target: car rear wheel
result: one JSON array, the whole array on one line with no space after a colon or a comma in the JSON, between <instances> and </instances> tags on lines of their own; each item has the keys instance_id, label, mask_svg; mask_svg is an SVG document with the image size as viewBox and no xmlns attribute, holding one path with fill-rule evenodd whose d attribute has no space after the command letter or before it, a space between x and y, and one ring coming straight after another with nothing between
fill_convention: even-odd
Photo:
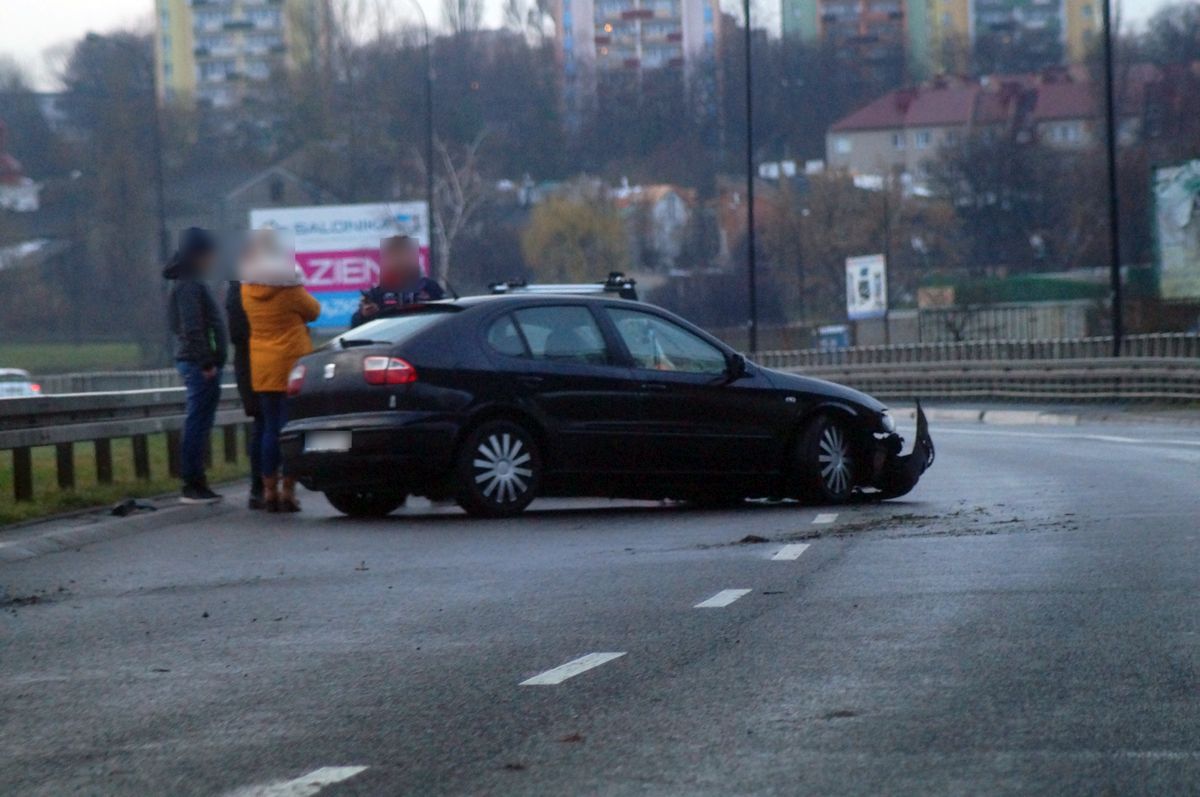
<instances>
[{"instance_id":1,"label":"car rear wheel","mask_svg":"<svg viewBox=\"0 0 1200 797\"><path fill-rule=\"evenodd\" d=\"M334 508L345 515L358 518L383 517L388 515L406 502L405 494L397 494L382 492L360 491L348 491L346 492L329 492L325 493L327 499Z\"/></svg>"},{"instance_id":2,"label":"car rear wheel","mask_svg":"<svg viewBox=\"0 0 1200 797\"><path fill-rule=\"evenodd\" d=\"M831 415L821 415L814 419L804 431L798 440L795 458L795 478L800 498L823 503L840 503L850 499L855 486L856 456L851 440L848 427L841 419Z\"/></svg>"},{"instance_id":3,"label":"car rear wheel","mask_svg":"<svg viewBox=\"0 0 1200 797\"><path fill-rule=\"evenodd\" d=\"M536 440L526 428L514 422L499 420L483 423L469 434L458 455L458 503L469 514L482 517L510 517L522 512L537 495L541 482L542 464Z\"/></svg>"}]
</instances>

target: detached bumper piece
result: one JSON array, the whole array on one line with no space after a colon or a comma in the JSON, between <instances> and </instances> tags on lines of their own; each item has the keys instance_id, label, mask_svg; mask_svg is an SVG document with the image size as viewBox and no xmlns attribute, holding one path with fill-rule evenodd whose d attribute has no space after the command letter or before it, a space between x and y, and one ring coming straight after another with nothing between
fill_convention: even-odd
<instances>
[{"instance_id":1,"label":"detached bumper piece","mask_svg":"<svg viewBox=\"0 0 1200 797\"><path fill-rule=\"evenodd\" d=\"M928 422L919 401L916 401L916 432L912 451L905 455L896 454L888 457L875 486L879 491L873 498L885 499L896 498L907 494L914 488L925 471L933 464L935 457L935 448L928 429Z\"/></svg>"}]
</instances>

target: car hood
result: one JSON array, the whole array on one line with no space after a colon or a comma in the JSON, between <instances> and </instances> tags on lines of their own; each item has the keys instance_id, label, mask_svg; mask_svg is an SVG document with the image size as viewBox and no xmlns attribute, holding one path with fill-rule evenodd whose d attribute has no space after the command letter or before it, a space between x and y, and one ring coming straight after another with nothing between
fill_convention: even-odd
<instances>
[{"instance_id":1,"label":"car hood","mask_svg":"<svg viewBox=\"0 0 1200 797\"><path fill-rule=\"evenodd\" d=\"M772 383L779 389L795 390L841 400L877 412L882 412L887 409L886 405L866 393L835 383L803 375L766 368L762 368Z\"/></svg>"}]
</instances>

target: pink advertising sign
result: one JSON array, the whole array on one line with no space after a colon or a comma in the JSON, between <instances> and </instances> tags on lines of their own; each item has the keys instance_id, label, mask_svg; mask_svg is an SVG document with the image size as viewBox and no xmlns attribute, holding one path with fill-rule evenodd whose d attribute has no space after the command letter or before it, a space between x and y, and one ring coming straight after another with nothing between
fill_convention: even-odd
<instances>
[{"instance_id":1,"label":"pink advertising sign","mask_svg":"<svg viewBox=\"0 0 1200 797\"><path fill-rule=\"evenodd\" d=\"M296 258L305 275L306 288L322 303L322 313L315 327L346 327L357 305L361 292L377 284L379 268L379 244L382 239L394 235L409 235L418 241L426 274L429 269L429 231L426 204L421 202L403 202L356 205L261 209L251 210L250 225L252 229L273 228L284 234L295 247Z\"/></svg>"}]
</instances>

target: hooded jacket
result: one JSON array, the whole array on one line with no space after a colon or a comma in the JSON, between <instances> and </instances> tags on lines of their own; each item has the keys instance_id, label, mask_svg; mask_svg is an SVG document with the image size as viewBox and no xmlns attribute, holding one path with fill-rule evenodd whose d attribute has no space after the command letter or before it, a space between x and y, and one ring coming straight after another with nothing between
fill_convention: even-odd
<instances>
[{"instance_id":1,"label":"hooded jacket","mask_svg":"<svg viewBox=\"0 0 1200 797\"><path fill-rule=\"evenodd\" d=\"M194 258L177 256L164 268L163 277L173 282L168 302L168 323L173 336L175 360L197 364L203 368L224 366L227 360L228 340L221 311L208 287L194 271Z\"/></svg>"},{"instance_id":2,"label":"hooded jacket","mask_svg":"<svg viewBox=\"0 0 1200 797\"><path fill-rule=\"evenodd\" d=\"M289 373L298 359L313 350L307 324L316 320L321 310L319 303L300 285L287 286L252 284L243 282L241 286L241 299L250 327L250 365L252 386L255 392L282 392L286 390Z\"/></svg>"}]
</instances>

